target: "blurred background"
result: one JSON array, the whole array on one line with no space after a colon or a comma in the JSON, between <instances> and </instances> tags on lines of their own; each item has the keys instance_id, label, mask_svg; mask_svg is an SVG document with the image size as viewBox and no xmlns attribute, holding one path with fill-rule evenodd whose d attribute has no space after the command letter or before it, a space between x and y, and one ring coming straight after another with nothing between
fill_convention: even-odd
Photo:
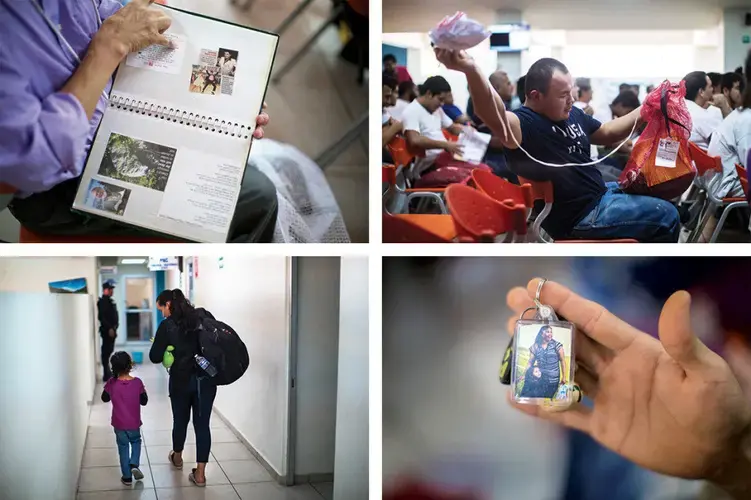
<instances>
[{"instance_id":1,"label":"blurred background","mask_svg":"<svg viewBox=\"0 0 751 500\"><path fill-rule=\"evenodd\" d=\"M747 20L751 5L747 0L668 0L657 2L646 0L621 1L617 0L523 0L458 2L454 0L383 0L383 54L395 54L398 64L407 68L415 83L421 83L429 76L442 75L450 82L456 106L464 110L469 96L465 76L439 66L433 54L427 34L442 18L459 10L491 29L496 35L469 51L487 75L499 69L505 71L514 84L539 58L552 57L563 62L575 78L588 79L592 92L590 104L600 122L612 119L609 105L618 94L620 84L631 84L643 102L648 86L658 84L667 78L675 82L694 70L725 73L742 66L751 44L751 27Z\"/></svg>"},{"instance_id":2,"label":"blurred background","mask_svg":"<svg viewBox=\"0 0 751 500\"><path fill-rule=\"evenodd\" d=\"M692 317L694 330L706 344L725 357L732 350L748 355L746 339L751 338L751 327L747 315L747 284L751 276L751 259L735 258L384 258L383 269L383 454L384 492L406 479L447 489L472 491L477 499L582 500L666 500L698 498L705 484L658 475L638 467L603 448L584 435L517 413L506 401L507 388L498 382L498 368L509 339L505 325L512 313L504 299L513 286L525 286L533 277L544 277L566 285L584 297L604 305L617 316L649 334L656 335L661 304L675 291L685 289L693 294ZM730 363L744 384L743 366Z\"/></svg>"},{"instance_id":3,"label":"blurred background","mask_svg":"<svg viewBox=\"0 0 751 500\"><path fill-rule=\"evenodd\" d=\"M288 203L280 202L280 222L282 233L275 235L286 242L368 242L367 116L368 112L368 34L368 1L345 0L167 0L167 5L216 18L281 34L271 83L266 97L271 122L265 129L267 141L255 141L250 161L257 161L261 170L269 176ZM19 223L0 203L0 240L12 243L19 240ZM301 228L300 217L308 227Z\"/></svg>"}]
</instances>

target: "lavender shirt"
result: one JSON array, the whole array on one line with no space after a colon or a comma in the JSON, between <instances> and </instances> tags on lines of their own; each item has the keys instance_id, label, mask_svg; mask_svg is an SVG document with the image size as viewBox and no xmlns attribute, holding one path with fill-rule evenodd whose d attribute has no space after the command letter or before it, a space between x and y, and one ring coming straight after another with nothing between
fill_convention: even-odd
<instances>
[{"instance_id":1,"label":"lavender shirt","mask_svg":"<svg viewBox=\"0 0 751 500\"><path fill-rule=\"evenodd\" d=\"M113 407L111 423L114 428L118 430L135 430L141 428L141 413L140 396L145 390L144 383L137 377L130 380L120 380L116 378L110 378L104 386L104 391L110 395L111 401Z\"/></svg>"},{"instance_id":2,"label":"lavender shirt","mask_svg":"<svg viewBox=\"0 0 751 500\"><path fill-rule=\"evenodd\" d=\"M79 66L74 57L58 40L57 36L30 0L0 0L0 182L10 184L20 191L18 197L45 191L67 180L80 176L95 132L102 117L106 102L102 95L92 119L88 119L80 102L72 95L58 92ZM98 28L97 15L92 0L38 0L47 15L55 25L62 25L61 33L82 60ZM122 5L115 0L96 0L103 20L117 12Z\"/></svg>"}]
</instances>

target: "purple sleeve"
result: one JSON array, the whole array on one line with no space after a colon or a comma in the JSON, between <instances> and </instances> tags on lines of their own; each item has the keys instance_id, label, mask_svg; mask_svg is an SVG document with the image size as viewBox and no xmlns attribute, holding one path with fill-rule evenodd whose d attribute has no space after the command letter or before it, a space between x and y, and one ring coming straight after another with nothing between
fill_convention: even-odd
<instances>
[{"instance_id":1,"label":"purple sleeve","mask_svg":"<svg viewBox=\"0 0 751 500\"><path fill-rule=\"evenodd\" d=\"M20 191L33 193L44 191L64 181L79 176L82 170L87 138L90 132L89 120L80 102L72 95L58 92L49 95L41 101L30 92L31 83L0 57L0 182L8 183Z\"/></svg>"},{"instance_id":2,"label":"purple sleeve","mask_svg":"<svg viewBox=\"0 0 751 500\"><path fill-rule=\"evenodd\" d=\"M110 378L104 385L103 390L106 392L111 393L112 384L114 380L117 380L114 378Z\"/></svg>"},{"instance_id":3,"label":"purple sleeve","mask_svg":"<svg viewBox=\"0 0 751 500\"><path fill-rule=\"evenodd\" d=\"M120 10L123 6L119 1L115 0L100 0L99 3L100 17L101 15L102 20L105 20Z\"/></svg>"}]
</instances>

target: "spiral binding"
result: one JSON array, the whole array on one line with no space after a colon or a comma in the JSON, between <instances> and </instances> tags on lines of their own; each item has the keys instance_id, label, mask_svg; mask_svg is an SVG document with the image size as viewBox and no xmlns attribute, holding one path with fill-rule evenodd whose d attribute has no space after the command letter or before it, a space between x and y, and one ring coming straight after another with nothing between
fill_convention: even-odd
<instances>
[{"instance_id":1,"label":"spiral binding","mask_svg":"<svg viewBox=\"0 0 751 500\"><path fill-rule=\"evenodd\" d=\"M191 113L174 108L160 105L152 102L118 95L111 95L109 102L110 107L153 117L188 126L196 127L203 130L226 135L243 139L248 139L252 129L243 125L208 116Z\"/></svg>"}]
</instances>

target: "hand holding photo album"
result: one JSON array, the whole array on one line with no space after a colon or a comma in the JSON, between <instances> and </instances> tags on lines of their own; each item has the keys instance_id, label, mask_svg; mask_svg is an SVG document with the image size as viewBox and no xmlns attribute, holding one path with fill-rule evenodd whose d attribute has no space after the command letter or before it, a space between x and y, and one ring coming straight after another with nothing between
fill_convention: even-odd
<instances>
[{"instance_id":1,"label":"hand holding photo album","mask_svg":"<svg viewBox=\"0 0 751 500\"><path fill-rule=\"evenodd\" d=\"M128 56L119 66L110 95L110 100L91 148L73 206L74 210L108 218L154 232L189 241L223 243L227 241L248 159L257 117L262 107L278 43L278 35L232 24L168 7L154 6L165 9L173 24L164 34L172 43L171 47L153 45Z\"/></svg>"}]
</instances>

